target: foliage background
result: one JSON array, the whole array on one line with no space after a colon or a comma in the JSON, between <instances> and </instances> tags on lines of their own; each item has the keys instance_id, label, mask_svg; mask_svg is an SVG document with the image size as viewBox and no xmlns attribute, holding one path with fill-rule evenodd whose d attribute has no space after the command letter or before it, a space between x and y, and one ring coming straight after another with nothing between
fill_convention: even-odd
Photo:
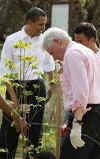
<instances>
[{"instance_id":1,"label":"foliage background","mask_svg":"<svg viewBox=\"0 0 100 159\"><path fill-rule=\"evenodd\" d=\"M56 2L57 3L67 3L71 4L71 14L70 18L71 24L70 34L73 35L73 31L74 29L80 22L85 21L91 22L95 25L97 29L99 34L99 39L100 37L100 23L99 25L100 19L100 0L44 0L46 1L40 0L4 0L0 0L0 15L2 15L0 18L0 40L3 41L4 41L5 37L10 34L20 29L23 25L25 21L23 20L26 12L30 7L35 6L42 8L47 12L48 18L47 28L50 27L51 15L52 4Z\"/></svg>"}]
</instances>

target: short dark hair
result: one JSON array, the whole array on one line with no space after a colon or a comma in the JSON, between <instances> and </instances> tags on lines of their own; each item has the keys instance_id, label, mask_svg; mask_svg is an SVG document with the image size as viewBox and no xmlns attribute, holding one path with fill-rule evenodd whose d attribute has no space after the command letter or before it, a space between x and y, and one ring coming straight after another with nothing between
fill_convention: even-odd
<instances>
[{"instance_id":1,"label":"short dark hair","mask_svg":"<svg viewBox=\"0 0 100 159\"><path fill-rule=\"evenodd\" d=\"M34 23L37 19L38 21L38 18L41 16L46 16L46 12L40 8L36 7L32 8L30 8L27 13L26 16L26 23L27 21L27 20L31 19Z\"/></svg>"},{"instance_id":2,"label":"short dark hair","mask_svg":"<svg viewBox=\"0 0 100 159\"><path fill-rule=\"evenodd\" d=\"M92 23L84 22L82 23L80 23L76 28L74 31L74 34L82 34L82 33L89 39L93 37L96 41L97 36L97 32L95 27Z\"/></svg>"}]
</instances>

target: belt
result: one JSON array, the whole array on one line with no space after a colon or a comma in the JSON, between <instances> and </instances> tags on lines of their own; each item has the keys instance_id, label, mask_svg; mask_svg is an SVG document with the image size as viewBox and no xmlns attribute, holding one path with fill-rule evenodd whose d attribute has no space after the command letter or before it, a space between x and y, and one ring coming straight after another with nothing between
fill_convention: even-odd
<instances>
[{"instance_id":1,"label":"belt","mask_svg":"<svg viewBox=\"0 0 100 159\"><path fill-rule=\"evenodd\" d=\"M100 104L89 104L88 103L87 108L90 107L95 108L93 107L98 107L99 106L100 108Z\"/></svg>"},{"instance_id":2,"label":"belt","mask_svg":"<svg viewBox=\"0 0 100 159\"><path fill-rule=\"evenodd\" d=\"M92 107L92 111L93 110L96 108L98 107L99 109L100 105L100 104L87 104L87 108ZM80 120L82 121L79 120L75 121L80 124L84 121ZM94 108L94 109L93 109L93 108Z\"/></svg>"}]
</instances>

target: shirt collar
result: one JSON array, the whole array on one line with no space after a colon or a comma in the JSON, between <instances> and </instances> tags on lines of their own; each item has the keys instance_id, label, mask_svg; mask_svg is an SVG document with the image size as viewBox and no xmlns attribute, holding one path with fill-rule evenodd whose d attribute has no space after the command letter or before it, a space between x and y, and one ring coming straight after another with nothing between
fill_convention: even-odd
<instances>
[{"instance_id":1,"label":"shirt collar","mask_svg":"<svg viewBox=\"0 0 100 159\"><path fill-rule=\"evenodd\" d=\"M66 48L64 58L66 55L66 53L69 48L75 43L77 43L71 40L68 44ZM68 54L68 53L67 52L67 54Z\"/></svg>"},{"instance_id":2,"label":"shirt collar","mask_svg":"<svg viewBox=\"0 0 100 159\"><path fill-rule=\"evenodd\" d=\"M40 34L40 36L36 36L32 38L25 32L25 25L24 25L21 30L21 40L25 39L26 38L36 39L40 39L41 35L43 34Z\"/></svg>"},{"instance_id":3,"label":"shirt collar","mask_svg":"<svg viewBox=\"0 0 100 159\"><path fill-rule=\"evenodd\" d=\"M28 37L28 35L25 31L25 26L23 26L21 30L21 37L22 41L24 38Z\"/></svg>"},{"instance_id":4,"label":"shirt collar","mask_svg":"<svg viewBox=\"0 0 100 159\"><path fill-rule=\"evenodd\" d=\"M68 44L66 50L72 46L75 42L71 40Z\"/></svg>"}]
</instances>

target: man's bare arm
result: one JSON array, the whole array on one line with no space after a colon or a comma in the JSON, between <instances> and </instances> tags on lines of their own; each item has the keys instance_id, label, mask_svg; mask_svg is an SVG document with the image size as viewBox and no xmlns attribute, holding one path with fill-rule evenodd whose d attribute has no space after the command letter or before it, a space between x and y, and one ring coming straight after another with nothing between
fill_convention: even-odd
<instances>
[{"instance_id":1,"label":"man's bare arm","mask_svg":"<svg viewBox=\"0 0 100 159\"><path fill-rule=\"evenodd\" d=\"M7 91L9 92L11 99L12 100L14 104L14 108L20 107L19 106L19 104L18 99L12 86L11 83L7 82L6 83Z\"/></svg>"},{"instance_id":2,"label":"man's bare arm","mask_svg":"<svg viewBox=\"0 0 100 159\"><path fill-rule=\"evenodd\" d=\"M7 115L8 113L8 117L9 115L15 122L16 128L19 133L21 131L22 132L27 128L27 124L23 118L19 115L11 105L7 104L7 103L4 98L0 95L0 109L2 109ZM12 114L14 115L11 115Z\"/></svg>"}]
</instances>

